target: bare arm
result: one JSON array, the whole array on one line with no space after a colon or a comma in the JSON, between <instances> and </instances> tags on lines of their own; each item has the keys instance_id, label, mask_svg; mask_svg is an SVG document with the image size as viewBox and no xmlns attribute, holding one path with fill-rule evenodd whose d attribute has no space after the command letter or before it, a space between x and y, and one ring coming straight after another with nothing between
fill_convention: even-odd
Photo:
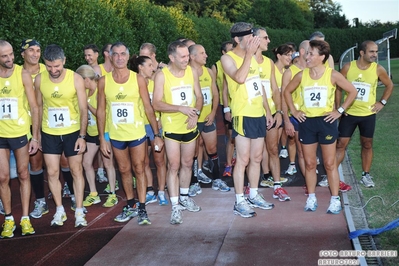
<instances>
[{"instance_id":1,"label":"bare arm","mask_svg":"<svg viewBox=\"0 0 399 266\"><path fill-rule=\"evenodd\" d=\"M285 101L291 113L299 122L303 122L306 118L304 113L296 109L293 101L292 94L299 86L301 82L303 70L294 76L294 77L286 86L284 91L284 95Z\"/></svg>"},{"instance_id":2,"label":"bare arm","mask_svg":"<svg viewBox=\"0 0 399 266\"><path fill-rule=\"evenodd\" d=\"M38 138L39 132L39 115L37 103L35 96L32 79L29 73L25 70L23 70L22 73L22 81L25 89L25 93L30 107L31 116L32 120L32 132L33 138L29 145L29 153L32 154L36 153L39 146L39 142Z\"/></svg>"},{"instance_id":3,"label":"bare arm","mask_svg":"<svg viewBox=\"0 0 399 266\"><path fill-rule=\"evenodd\" d=\"M97 110L96 114L97 118L97 127L99 134L100 145L100 149L102 153L105 157L110 158L111 152L111 151L108 146L104 137L105 130L106 116L105 117L106 109L105 84L105 78L104 76L99 79L98 83L97 106Z\"/></svg>"},{"instance_id":4,"label":"bare arm","mask_svg":"<svg viewBox=\"0 0 399 266\"><path fill-rule=\"evenodd\" d=\"M38 108L38 131L40 131L42 121L43 109L43 103L42 94L40 89L41 79L41 74L39 74L35 77L35 81L34 83L36 100ZM40 141L41 137L41 134L38 134L38 138Z\"/></svg>"},{"instance_id":5,"label":"bare arm","mask_svg":"<svg viewBox=\"0 0 399 266\"><path fill-rule=\"evenodd\" d=\"M259 37L255 36L255 37L248 41L246 48L244 59L242 64L238 69L233 59L227 54L226 54L221 57L221 61L225 74L232 78L233 80L239 84L243 84L247 78L250 68L251 61L259 46L260 41Z\"/></svg>"},{"instance_id":6,"label":"bare arm","mask_svg":"<svg viewBox=\"0 0 399 266\"><path fill-rule=\"evenodd\" d=\"M140 95L141 98L143 102L145 112L153 131L155 135L159 135L159 130L158 125L153 107L152 107L151 103L146 82L143 76L137 74L137 78ZM156 136L154 142L156 147L157 147L156 151L161 151L163 147L164 144L162 138L160 138Z\"/></svg>"},{"instance_id":7,"label":"bare arm","mask_svg":"<svg viewBox=\"0 0 399 266\"><path fill-rule=\"evenodd\" d=\"M294 127L291 122L289 118L288 112L288 107L285 100L285 97L282 97L282 107L283 115L284 125L287 135L292 136L293 136L295 131ZM291 69L287 69L283 74L282 79L282 83L281 90L282 96L284 96L284 92L286 87L291 80L292 74Z\"/></svg>"},{"instance_id":8,"label":"bare arm","mask_svg":"<svg viewBox=\"0 0 399 266\"><path fill-rule=\"evenodd\" d=\"M206 124L204 125L208 126L212 124L214 122L217 110L219 103L219 92L216 83L216 77L212 71L211 69L207 68L208 71L212 79L211 87L212 97L212 110L210 114L205 118Z\"/></svg>"},{"instance_id":9,"label":"bare arm","mask_svg":"<svg viewBox=\"0 0 399 266\"><path fill-rule=\"evenodd\" d=\"M381 102L382 99L383 100L387 101L390 97L393 91L393 83L386 71L381 65L378 65L377 68L377 74L381 82L385 85L385 89L382 96L380 101L377 101L372 107L372 111L376 113L378 113L384 106Z\"/></svg>"},{"instance_id":10,"label":"bare arm","mask_svg":"<svg viewBox=\"0 0 399 266\"><path fill-rule=\"evenodd\" d=\"M342 98L342 90L338 85L335 94L335 109L339 108L341 106ZM347 77L347 73L349 69L350 63L346 63L348 64L345 64L343 68L342 68L340 72L345 78Z\"/></svg>"},{"instance_id":11,"label":"bare arm","mask_svg":"<svg viewBox=\"0 0 399 266\"><path fill-rule=\"evenodd\" d=\"M83 79L79 74L75 73L74 74L74 82L77 95L78 103L80 114L80 135L86 135L87 130L88 118L87 97L86 93ZM75 144L75 150L77 150L79 154L83 154L85 152L86 148L86 142L84 139L78 138Z\"/></svg>"}]
</instances>

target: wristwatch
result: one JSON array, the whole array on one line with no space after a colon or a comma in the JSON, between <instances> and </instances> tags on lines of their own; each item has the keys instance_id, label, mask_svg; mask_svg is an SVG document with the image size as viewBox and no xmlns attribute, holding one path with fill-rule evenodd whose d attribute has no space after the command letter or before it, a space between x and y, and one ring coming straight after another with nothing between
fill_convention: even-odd
<instances>
[{"instance_id":1,"label":"wristwatch","mask_svg":"<svg viewBox=\"0 0 399 266\"><path fill-rule=\"evenodd\" d=\"M155 134L154 133L154 137L157 137L162 138L162 135L159 133Z\"/></svg>"},{"instance_id":2,"label":"wristwatch","mask_svg":"<svg viewBox=\"0 0 399 266\"><path fill-rule=\"evenodd\" d=\"M78 138L85 139L86 137L86 135L79 135Z\"/></svg>"},{"instance_id":3,"label":"wristwatch","mask_svg":"<svg viewBox=\"0 0 399 266\"><path fill-rule=\"evenodd\" d=\"M341 114L343 114L345 110L342 106L338 108L337 111Z\"/></svg>"},{"instance_id":4,"label":"wristwatch","mask_svg":"<svg viewBox=\"0 0 399 266\"><path fill-rule=\"evenodd\" d=\"M276 113L278 113L282 115L284 114L282 110L277 110Z\"/></svg>"},{"instance_id":5,"label":"wristwatch","mask_svg":"<svg viewBox=\"0 0 399 266\"><path fill-rule=\"evenodd\" d=\"M384 99L383 99L379 101L381 102L380 103L385 106L387 103L388 102Z\"/></svg>"},{"instance_id":6,"label":"wristwatch","mask_svg":"<svg viewBox=\"0 0 399 266\"><path fill-rule=\"evenodd\" d=\"M201 111L199 110L196 111L197 116L200 116Z\"/></svg>"}]
</instances>

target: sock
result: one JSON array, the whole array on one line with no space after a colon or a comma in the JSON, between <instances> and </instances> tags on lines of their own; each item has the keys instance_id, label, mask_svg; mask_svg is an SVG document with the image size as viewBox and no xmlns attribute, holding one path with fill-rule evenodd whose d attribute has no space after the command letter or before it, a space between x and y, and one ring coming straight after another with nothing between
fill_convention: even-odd
<instances>
[{"instance_id":1,"label":"sock","mask_svg":"<svg viewBox=\"0 0 399 266\"><path fill-rule=\"evenodd\" d=\"M286 149L286 146L281 146L282 149Z\"/></svg>"},{"instance_id":2,"label":"sock","mask_svg":"<svg viewBox=\"0 0 399 266\"><path fill-rule=\"evenodd\" d=\"M307 196L310 198L316 198L315 193L311 193Z\"/></svg>"},{"instance_id":3,"label":"sock","mask_svg":"<svg viewBox=\"0 0 399 266\"><path fill-rule=\"evenodd\" d=\"M21 221L25 219L30 220L29 216L22 216L21 219Z\"/></svg>"},{"instance_id":4,"label":"sock","mask_svg":"<svg viewBox=\"0 0 399 266\"><path fill-rule=\"evenodd\" d=\"M42 198L37 198L36 200L41 202L45 202L45 198L44 197Z\"/></svg>"},{"instance_id":5,"label":"sock","mask_svg":"<svg viewBox=\"0 0 399 266\"><path fill-rule=\"evenodd\" d=\"M136 203L135 199L134 198L132 199L127 200L127 204L131 207L134 208Z\"/></svg>"},{"instance_id":6,"label":"sock","mask_svg":"<svg viewBox=\"0 0 399 266\"><path fill-rule=\"evenodd\" d=\"M218 154L216 153L214 154L209 154L209 158L211 158L212 166L212 179L215 180L220 178L219 160Z\"/></svg>"},{"instance_id":7,"label":"sock","mask_svg":"<svg viewBox=\"0 0 399 266\"><path fill-rule=\"evenodd\" d=\"M236 194L236 200L237 204L238 204L245 200L243 192L242 194Z\"/></svg>"},{"instance_id":8,"label":"sock","mask_svg":"<svg viewBox=\"0 0 399 266\"><path fill-rule=\"evenodd\" d=\"M255 198L258 193L258 188L250 188L250 192L249 196L251 199Z\"/></svg>"},{"instance_id":9,"label":"sock","mask_svg":"<svg viewBox=\"0 0 399 266\"><path fill-rule=\"evenodd\" d=\"M40 171L30 172L30 177L32 188L35 194L36 199L40 198L44 198L44 178L43 169L38 170Z\"/></svg>"},{"instance_id":10,"label":"sock","mask_svg":"<svg viewBox=\"0 0 399 266\"><path fill-rule=\"evenodd\" d=\"M294 165L295 167L295 162L290 162L290 165Z\"/></svg>"},{"instance_id":11,"label":"sock","mask_svg":"<svg viewBox=\"0 0 399 266\"><path fill-rule=\"evenodd\" d=\"M96 197L94 196L98 196L98 192L90 192L90 195Z\"/></svg>"},{"instance_id":12,"label":"sock","mask_svg":"<svg viewBox=\"0 0 399 266\"><path fill-rule=\"evenodd\" d=\"M78 215L83 215L84 213L83 208L76 208L75 213L75 215L80 214Z\"/></svg>"},{"instance_id":13,"label":"sock","mask_svg":"<svg viewBox=\"0 0 399 266\"><path fill-rule=\"evenodd\" d=\"M182 200L182 201L187 199L188 197L189 188L180 188L180 200Z\"/></svg>"},{"instance_id":14,"label":"sock","mask_svg":"<svg viewBox=\"0 0 399 266\"><path fill-rule=\"evenodd\" d=\"M11 213L6 215L5 216L5 220L10 220L14 221L14 218Z\"/></svg>"},{"instance_id":15,"label":"sock","mask_svg":"<svg viewBox=\"0 0 399 266\"><path fill-rule=\"evenodd\" d=\"M178 202L178 198L180 197L176 196L172 196L174 197L170 197L171 204L174 205L178 205L179 203Z\"/></svg>"},{"instance_id":16,"label":"sock","mask_svg":"<svg viewBox=\"0 0 399 266\"><path fill-rule=\"evenodd\" d=\"M340 200L340 197L338 196L331 196L331 201L334 200Z\"/></svg>"},{"instance_id":17,"label":"sock","mask_svg":"<svg viewBox=\"0 0 399 266\"><path fill-rule=\"evenodd\" d=\"M370 173L368 172L363 171L362 174L362 176L365 176Z\"/></svg>"},{"instance_id":18,"label":"sock","mask_svg":"<svg viewBox=\"0 0 399 266\"><path fill-rule=\"evenodd\" d=\"M73 178L69 168L61 168L61 169L63 176L64 179L67 184L69 189L72 195L73 194L74 194L73 182Z\"/></svg>"},{"instance_id":19,"label":"sock","mask_svg":"<svg viewBox=\"0 0 399 266\"><path fill-rule=\"evenodd\" d=\"M97 171L98 175L99 174L104 172L104 169L102 168L98 168Z\"/></svg>"},{"instance_id":20,"label":"sock","mask_svg":"<svg viewBox=\"0 0 399 266\"><path fill-rule=\"evenodd\" d=\"M263 174L263 179L266 180L270 178L271 177L271 173L269 172L265 174Z\"/></svg>"},{"instance_id":21,"label":"sock","mask_svg":"<svg viewBox=\"0 0 399 266\"><path fill-rule=\"evenodd\" d=\"M145 203L140 203L139 206L139 210L145 210Z\"/></svg>"},{"instance_id":22,"label":"sock","mask_svg":"<svg viewBox=\"0 0 399 266\"><path fill-rule=\"evenodd\" d=\"M154 191L152 186L148 187L147 188L147 194L152 195L150 196L154 195Z\"/></svg>"},{"instance_id":23,"label":"sock","mask_svg":"<svg viewBox=\"0 0 399 266\"><path fill-rule=\"evenodd\" d=\"M161 195L164 196L165 192L163 191L158 191L158 195L161 196Z\"/></svg>"},{"instance_id":24,"label":"sock","mask_svg":"<svg viewBox=\"0 0 399 266\"><path fill-rule=\"evenodd\" d=\"M274 190L281 187L281 183L279 182L274 182Z\"/></svg>"},{"instance_id":25,"label":"sock","mask_svg":"<svg viewBox=\"0 0 399 266\"><path fill-rule=\"evenodd\" d=\"M57 206L56 208L56 212L65 212L65 210L62 204L61 206Z\"/></svg>"}]
</instances>

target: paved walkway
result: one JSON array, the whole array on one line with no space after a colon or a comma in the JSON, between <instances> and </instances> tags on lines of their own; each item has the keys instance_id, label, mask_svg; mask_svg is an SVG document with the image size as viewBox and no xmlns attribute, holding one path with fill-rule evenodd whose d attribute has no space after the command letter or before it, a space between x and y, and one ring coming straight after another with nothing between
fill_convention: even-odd
<instances>
[{"instance_id":1,"label":"paved walkway","mask_svg":"<svg viewBox=\"0 0 399 266\"><path fill-rule=\"evenodd\" d=\"M183 212L183 225L173 225L169 223L171 207L152 204L147 207L152 222L151 226L138 226L136 219L131 220L116 236L93 257L85 265L317 265L320 250L351 250L352 246L348 236L348 231L343 211L340 215L325 214L329 204L330 193L327 188L317 187L317 194L319 206L316 212L312 213L302 211L307 197L301 187L287 187L293 201L287 202L280 202L272 198L272 189L260 189L267 199L275 203L276 207L271 210L264 210L256 209L257 216L253 218L243 218L233 214L234 192L223 193L207 188L203 189L203 193L195 198L198 205L202 207L201 211L197 213Z\"/></svg>"}]
</instances>

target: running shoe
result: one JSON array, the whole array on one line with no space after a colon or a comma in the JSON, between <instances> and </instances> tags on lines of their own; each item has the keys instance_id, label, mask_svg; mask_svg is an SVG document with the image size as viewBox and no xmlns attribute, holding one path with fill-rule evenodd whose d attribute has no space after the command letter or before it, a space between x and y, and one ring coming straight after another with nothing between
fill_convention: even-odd
<instances>
[{"instance_id":1,"label":"running shoe","mask_svg":"<svg viewBox=\"0 0 399 266\"><path fill-rule=\"evenodd\" d=\"M118 202L118 199L116 194L109 194L106 201L105 202L102 206L108 208L115 206Z\"/></svg>"},{"instance_id":2,"label":"running shoe","mask_svg":"<svg viewBox=\"0 0 399 266\"><path fill-rule=\"evenodd\" d=\"M98 171L96 175L97 181L100 183L104 183L108 182L108 180L106 176L105 177L105 172L103 171Z\"/></svg>"},{"instance_id":3,"label":"running shoe","mask_svg":"<svg viewBox=\"0 0 399 266\"><path fill-rule=\"evenodd\" d=\"M16 228L15 223L15 221L10 219L6 219L3 224L3 229L1 233L0 238L11 238L15 235L13 233Z\"/></svg>"},{"instance_id":4,"label":"running shoe","mask_svg":"<svg viewBox=\"0 0 399 266\"><path fill-rule=\"evenodd\" d=\"M184 207L179 204L172 206L171 216L170 223L173 224L181 224L183 222L182 217L182 212L184 209Z\"/></svg>"},{"instance_id":5,"label":"running shoe","mask_svg":"<svg viewBox=\"0 0 399 266\"><path fill-rule=\"evenodd\" d=\"M51 226L55 226L53 227L59 226L63 226L64 223L67 219L66 213L64 212L62 212L58 211L58 213L57 211L53 217L53 220L51 222Z\"/></svg>"},{"instance_id":6,"label":"running shoe","mask_svg":"<svg viewBox=\"0 0 399 266\"><path fill-rule=\"evenodd\" d=\"M273 194L273 198L278 199L280 200L278 201L289 201L291 200L289 196L288 195L287 191L281 187L280 187L276 189L275 189Z\"/></svg>"},{"instance_id":7,"label":"running shoe","mask_svg":"<svg viewBox=\"0 0 399 266\"><path fill-rule=\"evenodd\" d=\"M284 159L288 157L288 153L287 149L281 149L279 154L279 158L283 158Z\"/></svg>"},{"instance_id":8,"label":"running shoe","mask_svg":"<svg viewBox=\"0 0 399 266\"><path fill-rule=\"evenodd\" d=\"M295 164L290 164L288 168L285 172L285 174L292 175L293 175L298 172L297 171Z\"/></svg>"},{"instance_id":9,"label":"running shoe","mask_svg":"<svg viewBox=\"0 0 399 266\"><path fill-rule=\"evenodd\" d=\"M223 171L223 175L224 177L228 176L231 177L232 175L232 168L233 166L226 165L225 168L224 173Z\"/></svg>"},{"instance_id":10,"label":"running shoe","mask_svg":"<svg viewBox=\"0 0 399 266\"><path fill-rule=\"evenodd\" d=\"M84 213L76 214L75 212L75 227L85 227L87 226L87 222L85 218L85 214Z\"/></svg>"},{"instance_id":11,"label":"running shoe","mask_svg":"<svg viewBox=\"0 0 399 266\"><path fill-rule=\"evenodd\" d=\"M49 213L49 211L47 203L44 201L37 200L34 202L35 204L34 210L30 213L30 216L37 219L42 217L42 215Z\"/></svg>"},{"instance_id":12,"label":"running shoe","mask_svg":"<svg viewBox=\"0 0 399 266\"><path fill-rule=\"evenodd\" d=\"M249 197L250 191L250 187L248 183L248 186L244 186L244 197L247 198Z\"/></svg>"},{"instance_id":13,"label":"running shoe","mask_svg":"<svg viewBox=\"0 0 399 266\"><path fill-rule=\"evenodd\" d=\"M340 181L339 186L340 191L342 192L346 192L351 190L352 188L351 186L342 181Z\"/></svg>"},{"instance_id":14,"label":"running shoe","mask_svg":"<svg viewBox=\"0 0 399 266\"><path fill-rule=\"evenodd\" d=\"M94 196L90 193L85 199L83 202L83 206L87 207L93 205L93 204L97 204L101 202L101 200L99 196Z\"/></svg>"},{"instance_id":15,"label":"running shoe","mask_svg":"<svg viewBox=\"0 0 399 266\"><path fill-rule=\"evenodd\" d=\"M63 189L63 197L70 197L71 193L67 183L65 181Z\"/></svg>"},{"instance_id":16,"label":"running shoe","mask_svg":"<svg viewBox=\"0 0 399 266\"><path fill-rule=\"evenodd\" d=\"M370 188L375 186L375 185L372 179L373 177L367 173L368 174L362 175L362 177L360 181L365 187Z\"/></svg>"},{"instance_id":17,"label":"running shoe","mask_svg":"<svg viewBox=\"0 0 399 266\"><path fill-rule=\"evenodd\" d=\"M198 161L196 160L194 160L193 165L193 172L195 177L199 176L198 175Z\"/></svg>"},{"instance_id":18,"label":"running shoe","mask_svg":"<svg viewBox=\"0 0 399 266\"><path fill-rule=\"evenodd\" d=\"M262 180L260 183L261 186L264 187L274 187L274 184L275 182L273 177L270 177L266 180ZM278 182L283 183L284 183L288 181L288 179L283 177L280 177L280 181Z\"/></svg>"},{"instance_id":19,"label":"running shoe","mask_svg":"<svg viewBox=\"0 0 399 266\"><path fill-rule=\"evenodd\" d=\"M71 198L71 209L72 211L76 211L76 200L75 198ZM83 211L86 215L88 213L87 209L83 206Z\"/></svg>"},{"instance_id":20,"label":"running shoe","mask_svg":"<svg viewBox=\"0 0 399 266\"><path fill-rule=\"evenodd\" d=\"M322 179L319 183L318 182L319 186L323 187L327 187L329 186L328 179L327 175L322 175Z\"/></svg>"},{"instance_id":21,"label":"running shoe","mask_svg":"<svg viewBox=\"0 0 399 266\"><path fill-rule=\"evenodd\" d=\"M139 225L150 225L151 223L150 219L148 217L147 213L145 209L140 209L138 212L137 220Z\"/></svg>"},{"instance_id":22,"label":"running shoe","mask_svg":"<svg viewBox=\"0 0 399 266\"><path fill-rule=\"evenodd\" d=\"M164 194L159 194L158 192L158 199L159 205L164 206L164 205L168 205L168 203L169 203Z\"/></svg>"},{"instance_id":23,"label":"running shoe","mask_svg":"<svg viewBox=\"0 0 399 266\"><path fill-rule=\"evenodd\" d=\"M203 169L209 172L212 172L211 162L210 164L209 160L205 160L203 163L202 168Z\"/></svg>"},{"instance_id":24,"label":"running shoe","mask_svg":"<svg viewBox=\"0 0 399 266\"><path fill-rule=\"evenodd\" d=\"M0 214L4 215L5 213L3 204L0 198Z\"/></svg>"},{"instance_id":25,"label":"running shoe","mask_svg":"<svg viewBox=\"0 0 399 266\"><path fill-rule=\"evenodd\" d=\"M23 236L28 235L36 234L35 233L35 231L31 223L29 218L24 218L21 220L20 227L21 225L22 234Z\"/></svg>"},{"instance_id":26,"label":"running shoe","mask_svg":"<svg viewBox=\"0 0 399 266\"><path fill-rule=\"evenodd\" d=\"M251 207L254 207L264 209L266 210L274 208L274 204L272 203L267 202L264 198L262 194L258 192L256 196L252 199L249 196L247 199L248 202Z\"/></svg>"},{"instance_id":27,"label":"running shoe","mask_svg":"<svg viewBox=\"0 0 399 266\"><path fill-rule=\"evenodd\" d=\"M197 212L201 210L201 207L198 206L192 198L188 197L185 197L187 198L183 200L179 199L179 201L180 205L184 207L186 209L191 212Z\"/></svg>"},{"instance_id":28,"label":"running shoe","mask_svg":"<svg viewBox=\"0 0 399 266\"><path fill-rule=\"evenodd\" d=\"M104 190L104 192L109 193L111 193L110 186L108 183L106 187ZM119 189L119 184L118 180L116 180L115 185L115 191L118 191Z\"/></svg>"},{"instance_id":29,"label":"running shoe","mask_svg":"<svg viewBox=\"0 0 399 266\"><path fill-rule=\"evenodd\" d=\"M145 205L150 204L148 203L153 203L157 201L157 198L155 194L152 194L152 195L148 193L146 193L146 200Z\"/></svg>"},{"instance_id":30,"label":"running shoe","mask_svg":"<svg viewBox=\"0 0 399 266\"><path fill-rule=\"evenodd\" d=\"M119 222L126 222L135 217L138 215L138 211L137 208L133 208L128 205L127 205L125 206L124 206L121 213L114 218L114 221Z\"/></svg>"},{"instance_id":31,"label":"running shoe","mask_svg":"<svg viewBox=\"0 0 399 266\"><path fill-rule=\"evenodd\" d=\"M312 198L308 197L306 203L305 208L304 206L304 211L312 211L312 212L316 211L318 205L317 202L317 198L315 197Z\"/></svg>"},{"instance_id":32,"label":"running shoe","mask_svg":"<svg viewBox=\"0 0 399 266\"><path fill-rule=\"evenodd\" d=\"M218 190L222 192L227 192L231 190L229 186L227 186L226 182L220 179L217 179L212 182L212 189L214 190Z\"/></svg>"},{"instance_id":33,"label":"running shoe","mask_svg":"<svg viewBox=\"0 0 399 266\"><path fill-rule=\"evenodd\" d=\"M205 175L201 169L198 170L197 180L202 183L207 184L211 183L212 181L212 179Z\"/></svg>"},{"instance_id":34,"label":"running shoe","mask_svg":"<svg viewBox=\"0 0 399 266\"><path fill-rule=\"evenodd\" d=\"M330 202L330 204L327 210L327 213L330 214L339 214L342 209L341 203L340 199L331 199Z\"/></svg>"},{"instance_id":35,"label":"running shoe","mask_svg":"<svg viewBox=\"0 0 399 266\"><path fill-rule=\"evenodd\" d=\"M246 218L250 218L256 216L256 212L254 211L253 210L247 201L248 200L244 200L239 203L240 204L235 203L234 206L233 211L235 215L239 215L242 217Z\"/></svg>"},{"instance_id":36,"label":"running shoe","mask_svg":"<svg viewBox=\"0 0 399 266\"><path fill-rule=\"evenodd\" d=\"M199 184L200 183L195 183L189 187L189 191L188 193L190 197L196 197L194 196L198 195L202 193L202 190Z\"/></svg>"}]
</instances>

